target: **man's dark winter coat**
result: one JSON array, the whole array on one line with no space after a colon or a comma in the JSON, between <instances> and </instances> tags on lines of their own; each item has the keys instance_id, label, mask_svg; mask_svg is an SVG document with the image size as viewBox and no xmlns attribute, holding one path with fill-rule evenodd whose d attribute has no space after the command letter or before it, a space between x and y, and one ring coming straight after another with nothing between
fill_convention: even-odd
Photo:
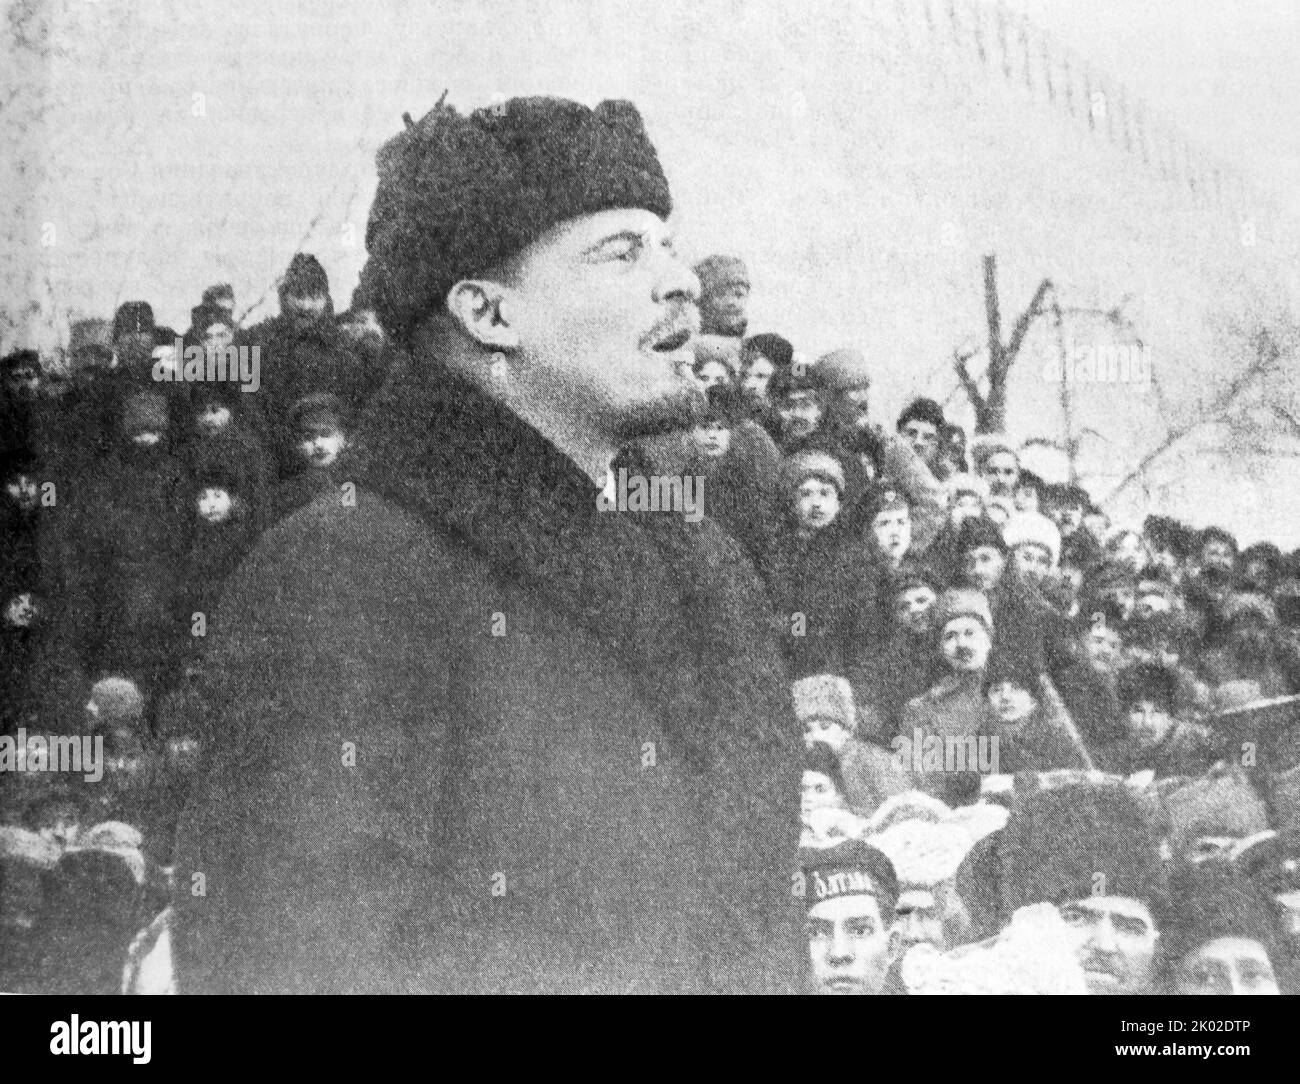
<instances>
[{"instance_id":1,"label":"man's dark winter coat","mask_svg":"<svg viewBox=\"0 0 1300 1084\"><path fill-rule=\"evenodd\" d=\"M599 512L596 486L532 429L444 374L401 374L382 395L348 478L357 481L357 502L331 492L268 532L231 580L210 630L206 678L215 735L177 835L177 882L204 874L206 895L180 892L177 957L181 989L192 991L793 991L801 970L800 918L789 878L797 847L800 739L757 582L737 548L706 520L692 526L676 515Z\"/></svg>"}]
</instances>

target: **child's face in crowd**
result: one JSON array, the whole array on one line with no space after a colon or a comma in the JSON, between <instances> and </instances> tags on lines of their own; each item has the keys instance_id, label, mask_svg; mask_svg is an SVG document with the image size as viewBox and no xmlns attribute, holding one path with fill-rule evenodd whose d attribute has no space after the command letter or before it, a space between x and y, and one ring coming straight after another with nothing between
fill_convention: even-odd
<instances>
[{"instance_id":1,"label":"child's face in crowd","mask_svg":"<svg viewBox=\"0 0 1300 1084\"><path fill-rule=\"evenodd\" d=\"M912 527L909 510L905 507L890 509L879 513L873 518L872 527L880 549L896 564L899 563L909 549L912 538Z\"/></svg>"},{"instance_id":2,"label":"child's face in crowd","mask_svg":"<svg viewBox=\"0 0 1300 1084\"><path fill-rule=\"evenodd\" d=\"M37 505L39 497L39 489L35 480L29 475L25 473L20 473L6 480L5 489L8 499L24 511L32 511Z\"/></svg>"},{"instance_id":3,"label":"child's face in crowd","mask_svg":"<svg viewBox=\"0 0 1300 1084\"><path fill-rule=\"evenodd\" d=\"M988 631L980 620L973 617L961 616L950 619L943 628L940 643L942 653L950 668L955 672L966 673L982 670L986 662L992 645Z\"/></svg>"},{"instance_id":4,"label":"child's face in crowd","mask_svg":"<svg viewBox=\"0 0 1300 1084\"><path fill-rule=\"evenodd\" d=\"M40 374L38 370L26 365L19 365L5 375L5 387L11 398L22 400L29 400L35 398L40 388Z\"/></svg>"},{"instance_id":5,"label":"child's face in crowd","mask_svg":"<svg viewBox=\"0 0 1300 1084\"><path fill-rule=\"evenodd\" d=\"M954 527L958 527L968 519L979 518L984 512L983 500L977 494L964 493L957 496L950 512L950 519Z\"/></svg>"},{"instance_id":6,"label":"child's face in crowd","mask_svg":"<svg viewBox=\"0 0 1300 1084\"><path fill-rule=\"evenodd\" d=\"M1235 561L1235 556L1231 548L1224 540L1212 539L1202 546L1200 561L1201 570L1210 569L1217 569L1223 572L1232 572Z\"/></svg>"},{"instance_id":7,"label":"child's face in crowd","mask_svg":"<svg viewBox=\"0 0 1300 1084\"><path fill-rule=\"evenodd\" d=\"M693 432L695 441L704 455L710 458L719 458L725 456L729 450L731 442L731 430L719 419L711 419L694 428Z\"/></svg>"},{"instance_id":8,"label":"child's face in crowd","mask_svg":"<svg viewBox=\"0 0 1300 1084\"><path fill-rule=\"evenodd\" d=\"M999 452L989 457L980 473L989 486L992 496L1013 496L1019 477L1019 468L1017 458L1009 452Z\"/></svg>"},{"instance_id":9,"label":"child's face in crowd","mask_svg":"<svg viewBox=\"0 0 1300 1084\"><path fill-rule=\"evenodd\" d=\"M753 354L744 370L741 383L741 389L745 395L754 400L766 399L768 394L768 385L775 371L772 362L760 354Z\"/></svg>"},{"instance_id":10,"label":"child's face in crowd","mask_svg":"<svg viewBox=\"0 0 1300 1084\"><path fill-rule=\"evenodd\" d=\"M232 510L233 502L228 490L222 487L210 486L205 488L199 493L197 501L198 515L204 522L215 525L225 522L229 519Z\"/></svg>"},{"instance_id":11,"label":"child's face in crowd","mask_svg":"<svg viewBox=\"0 0 1300 1084\"><path fill-rule=\"evenodd\" d=\"M1125 532L1115 542L1112 549L1112 556L1116 563L1134 573L1141 573L1147 567L1148 557L1145 547L1140 536L1133 532Z\"/></svg>"},{"instance_id":12,"label":"child's face in crowd","mask_svg":"<svg viewBox=\"0 0 1300 1084\"><path fill-rule=\"evenodd\" d=\"M838 396L838 405L840 416L850 427L860 430L865 429L870 425L869 410L869 400L870 392L867 387L846 389Z\"/></svg>"},{"instance_id":13,"label":"child's face in crowd","mask_svg":"<svg viewBox=\"0 0 1300 1084\"><path fill-rule=\"evenodd\" d=\"M34 625L38 614L39 608L35 599L31 592L20 592L10 598L6 604L4 612L4 618L6 626L14 628L29 628Z\"/></svg>"},{"instance_id":14,"label":"child's face in crowd","mask_svg":"<svg viewBox=\"0 0 1300 1084\"><path fill-rule=\"evenodd\" d=\"M915 454L928 465L934 465L940 449L938 428L931 423L920 419L911 419L902 427L901 434Z\"/></svg>"},{"instance_id":15,"label":"child's face in crowd","mask_svg":"<svg viewBox=\"0 0 1300 1084\"><path fill-rule=\"evenodd\" d=\"M1158 743L1166 734L1172 725L1173 721L1166 707L1149 699L1140 699L1129 705L1127 709L1130 735L1142 745L1149 746Z\"/></svg>"},{"instance_id":16,"label":"child's face in crowd","mask_svg":"<svg viewBox=\"0 0 1300 1084\"><path fill-rule=\"evenodd\" d=\"M196 414L196 419L200 427L208 431L216 431L224 428L232 421L232 414L229 407L219 402L209 402Z\"/></svg>"},{"instance_id":17,"label":"child's face in crowd","mask_svg":"<svg viewBox=\"0 0 1300 1084\"><path fill-rule=\"evenodd\" d=\"M1004 724L1014 724L1024 721L1036 708L1036 700L1031 691L1014 682L1004 680L992 684L987 692L990 704L997 719Z\"/></svg>"},{"instance_id":18,"label":"child's face in crowd","mask_svg":"<svg viewBox=\"0 0 1300 1084\"><path fill-rule=\"evenodd\" d=\"M1041 582L1051 573L1051 560L1050 553L1037 544L1022 544L1013 551L1013 559L1018 570L1022 576L1034 582Z\"/></svg>"},{"instance_id":19,"label":"child's face in crowd","mask_svg":"<svg viewBox=\"0 0 1300 1084\"><path fill-rule=\"evenodd\" d=\"M1179 559L1171 549L1147 545L1150 556L1150 565L1168 575L1172 575L1180 571Z\"/></svg>"},{"instance_id":20,"label":"child's face in crowd","mask_svg":"<svg viewBox=\"0 0 1300 1084\"><path fill-rule=\"evenodd\" d=\"M1015 491L1014 500L1016 509L1021 512L1040 512L1040 501L1037 489L1030 485L1018 485Z\"/></svg>"},{"instance_id":21,"label":"child's face in crowd","mask_svg":"<svg viewBox=\"0 0 1300 1084\"><path fill-rule=\"evenodd\" d=\"M986 592L990 591L996 587L1005 568L1006 558L1000 550L993 546L976 546L966 551L963 557L963 566L967 582L970 586Z\"/></svg>"},{"instance_id":22,"label":"child's face in crowd","mask_svg":"<svg viewBox=\"0 0 1300 1084\"><path fill-rule=\"evenodd\" d=\"M1090 628L1084 638L1084 651L1092 669L1100 673L1114 673L1120 662L1123 644L1121 636L1113 628L1099 623Z\"/></svg>"},{"instance_id":23,"label":"child's face in crowd","mask_svg":"<svg viewBox=\"0 0 1300 1084\"><path fill-rule=\"evenodd\" d=\"M816 742L821 742L838 755L843 750L852 733L840 721L823 717L810 719L805 725L804 734L804 747L811 748Z\"/></svg>"},{"instance_id":24,"label":"child's face in crowd","mask_svg":"<svg viewBox=\"0 0 1300 1084\"><path fill-rule=\"evenodd\" d=\"M805 816L817 809L832 808L840 808L842 803L834 782L824 773L805 769L802 775L801 792L801 814Z\"/></svg>"},{"instance_id":25,"label":"child's face in crowd","mask_svg":"<svg viewBox=\"0 0 1300 1084\"><path fill-rule=\"evenodd\" d=\"M897 596L895 604L895 617L900 626L913 633L923 633L929 629L929 614L936 600L936 593L927 585L915 585L907 588Z\"/></svg>"},{"instance_id":26,"label":"child's face in crowd","mask_svg":"<svg viewBox=\"0 0 1300 1084\"><path fill-rule=\"evenodd\" d=\"M318 467L329 467L336 462L346 443L345 437L341 429L336 425L322 425L308 430L298 445L299 452L304 460L311 465Z\"/></svg>"},{"instance_id":27,"label":"child's face in crowd","mask_svg":"<svg viewBox=\"0 0 1300 1084\"><path fill-rule=\"evenodd\" d=\"M811 435L821 423L823 408L819 399L815 392L805 390L789 392L782 400L778 408L783 430L787 437L797 440Z\"/></svg>"},{"instance_id":28,"label":"child's face in crowd","mask_svg":"<svg viewBox=\"0 0 1300 1084\"><path fill-rule=\"evenodd\" d=\"M696 377L703 385L706 390L712 387L727 384L730 380L730 371L723 362L711 360L703 364L696 369Z\"/></svg>"},{"instance_id":29,"label":"child's face in crowd","mask_svg":"<svg viewBox=\"0 0 1300 1084\"><path fill-rule=\"evenodd\" d=\"M1186 955L1176 971L1175 992L1182 995L1280 995L1280 989L1266 949L1255 939L1233 936L1225 936L1210 940Z\"/></svg>"},{"instance_id":30,"label":"child's face in crowd","mask_svg":"<svg viewBox=\"0 0 1300 1084\"><path fill-rule=\"evenodd\" d=\"M805 529L815 531L827 527L834 521L840 510L840 500L837 488L830 482L816 478L808 478L800 484L796 493L795 504L796 515L799 523Z\"/></svg>"},{"instance_id":31,"label":"child's face in crowd","mask_svg":"<svg viewBox=\"0 0 1300 1084\"><path fill-rule=\"evenodd\" d=\"M1072 534L1081 526L1083 519L1083 507L1075 503L1067 503L1054 507L1051 511L1050 515L1060 531L1062 537L1067 537Z\"/></svg>"},{"instance_id":32,"label":"child's face in crowd","mask_svg":"<svg viewBox=\"0 0 1300 1084\"><path fill-rule=\"evenodd\" d=\"M1092 995L1139 994L1149 990L1157 936L1154 922L1146 903L1131 898L1099 895L1060 906L1060 913L1073 934L1076 956L1083 970L1089 991Z\"/></svg>"},{"instance_id":33,"label":"child's face in crowd","mask_svg":"<svg viewBox=\"0 0 1300 1084\"><path fill-rule=\"evenodd\" d=\"M893 958L891 932L881 914L877 897L859 893L820 901L809 909L806 927L812 975L816 993L830 995L872 995L881 993Z\"/></svg>"},{"instance_id":34,"label":"child's face in crowd","mask_svg":"<svg viewBox=\"0 0 1300 1084\"><path fill-rule=\"evenodd\" d=\"M233 329L230 325L223 323L213 323L203 332L202 343L205 351L209 354L218 354L233 344Z\"/></svg>"}]
</instances>

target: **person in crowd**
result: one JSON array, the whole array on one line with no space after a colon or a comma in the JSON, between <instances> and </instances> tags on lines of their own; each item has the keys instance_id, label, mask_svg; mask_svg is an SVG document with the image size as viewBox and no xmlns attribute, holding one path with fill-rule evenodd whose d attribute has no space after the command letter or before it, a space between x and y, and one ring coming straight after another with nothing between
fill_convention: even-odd
<instances>
[{"instance_id":1,"label":"person in crowd","mask_svg":"<svg viewBox=\"0 0 1300 1084\"><path fill-rule=\"evenodd\" d=\"M783 455L788 455L800 449L823 428L828 404L827 393L821 375L814 365L779 370L769 381L768 392L779 419L779 434L775 439Z\"/></svg>"},{"instance_id":2,"label":"person in crowd","mask_svg":"<svg viewBox=\"0 0 1300 1084\"><path fill-rule=\"evenodd\" d=\"M154 391L136 391L123 399L115 454L96 468L62 514L66 532L64 539L67 626L87 672L119 672L132 675L151 696L165 689L172 677L173 664L186 647L186 635L175 619L176 595L183 582L184 558L189 549L193 520L189 505L189 478L183 461L172 453L168 401Z\"/></svg>"},{"instance_id":3,"label":"person in crowd","mask_svg":"<svg viewBox=\"0 0 1300 1084\"><path fill-rule=\"evenodd\" d=\"M793 363L793 346L779 335L764 333L742 340L738 376L739 384L750 418L762 427L775 442L780 440L782 421L771 397L770 388L773 377L779 372L788 371Z\"/></svg>"},{"instance_id":4,"label":"person in crowd","mask_svg":"<svg viewBox=\"0 0 1300 1084\"><path fill-rule=\"evenodd\" d=\"M1277 546L1269 542L1258 542L1242 551L1238 559L1238 585L1240 589L1264 595L1272 594L1282 566L1282 554Z\"/></svg>"},{"instance_id":5,"label":"person in crowd","mask_svg":"<svg viewBox=\"0 0 1300 1084\"><path fill-rule=\"evenodd\" d=\"M947 748L950 739L982 738L991 735L993 719L985 694L985 675L993 643L994 620L986 598L977 590L949 590L938 600L934 623L938 650L948 672L925 693L907 703L902 712L900 735L912 745L912 772L918 788L955 807L975 800L980 788L978 763L963 764L962 770L950 770L946 761L938 770L928 770L915 746L917 739L937 738Z\"/></svg>"},{"instance_id":6,"label":"person in crowd","mask_svg":"<svg viewBox=\"0 0 1300 1084\"><path fill-rule=\"evenodd\" d=\"M881 570L872 545L846 528L842 510L846 476L841 460L826 452L809 450L792 455L783 466L788 513L760 569L771 597L774 621L780 625L793 678L821 672L843 673L848 652L866 651L883 638Z\"/></svg>"},{"instance_id":7,"label":"person in crowd","mask_svg":"<svg viewBox=\"0 0 1300 1084\"><path fill-rule=\"evenodd\" d=\"M731 385L708 389L708 405L692 431L694 446L683 473L703 479L705 513L738 542L756 565L773 546L782 506L779 452L764 429L748 418L742 395Z\"/></svg>"},{"instance_id":8,"label":"person in crowd","mask_svg":"<svg viewBox=\"0 0 1300 1084\"><path fill-rule=\"evenodd\" d=\"M719 385L733 386L739 366L740 340L716 336L699 336L695 343L695 356L694 373L706 390Z\"/></svg>"},{"instance_id":9,"label":"person in crowd","mask_svg":"<svg viewBox=\"0 0 1300 1084\"><path fill-rule=\"evenodd\" d=\"M1217 611L1217 620L1202 640L1196 663L1197 674L1213 687L1230 681L1249 680L1257 682L1264 697L1292 695L1300 690L1300 650L1294 642L1280 634L1275 608L1268 597L1248 592L1232 592L1225 596Z\"/></svg>"},{"instance_id":10,"label":"person in crowd","mask_svg":"<svg viewBox=\"0 0 1300 1084\"><path fill-rule=\"evenodd\" d=\"M911 514L907 501L894 490L889 489L881 492L873 507L870 524L881 557L887 568L897 573L913 549L913 538Z\"/></svg>"},{"instance_id":11,"label":"person in crowd","mask_svg":"<svg viewBox=\"0 0 1300 1084\"><path fill-rule=\"evenodd\" d=\"M846 678L821 673L800 679L792 685L795 716L803 728L805 745L809 749L820 743L832 751L838 762L845 806L861 816L869 817L886 799L909 789L911 780L899 767L895 758L884 748L856 737L857 722L853 691Z\"/></svg>"},{"instance_id":12,"label":"person in crowd","mask_svg":"<svg viewBox=\"0 0 1300 1084\"><path fill-rule=\"evenodd\" d=\"M1105 560L1112 566L1134 577L1141 576L1147 569L1150 563L1150 555L1141 532L1129 527L1120 527L1113 530L1107 535L1104 546Z\"/></svg>"},{"instance_id":13,"label":"person in crowd","mask_svg":"<svg viewBox=\"0 0 1300 1084\"><path fill-rule=\"evenodd\" d=\"M1152 770L1158 778L1173 776L1201 776L1220 756L1220 744L1208 727L1178 719L1174 714L1178 685L1177 675L1169 668L1147 663L1130 666L1119 674L1117 696L1126 725L1124 738L1101 751L1102 761L1110 770L1126 775L1145 770Z\"/></svg>"},{"instance_id":14,"label":"person in crowd","mask_svg":"<svg viewBox=\"0 0 1300 1084\"><path fill-rule=\"evenodd\" d=\"M1275 906L1230 867L1209 864L1181 869L1172 876L1170 913L1163 930L1156 970L1161 991L1181 995L1277 995L1284 992L1279 976L1290 962Z\"/></svg>"},{"instance_id":15,"label":"person in crowd","mask_svg":"<svg viewBox=\"0 0 1300 1084\"><path fill-rule=\"evenodd\" d=\"M1035 513L1042 514L1047 502L1047 486L1043 479L1032 471L1022 468L1018 476L1013 496L1015 508L1019 513Z\"/></svg>"},{"instance_id":16,"label":"person in crowd","mask_svg":"<svg viewBox=\"0 0 1300 1084\"><path fill-rule=\"evenodd\" d=\"M1150 555L1152 573L1166 580L1176 588L1180 587L1185 574L1192 547L1192 532L1182 523L1170 517L1152 514L1147 516L1143 523L1143 537Z\"/></svg>"},{"instance_id":17,"label":"person in crowd","mask_svg":"<svg viewBox=\"0 0 1300 1084\"><path fill-rule=\"evenodd\" d=\"M751 286L749 273L744 262L736 256L714 254L699 260L694 269L700 283L700 332L705 335L715 335L739 339L745 335L748 324L747 309Z\"/></svg>"},{"instance_id":18,"label":"person in crowd","mask_svg":"<svg viewBox=\"0 0 1300 1084\"><path fill-rule=\"evenodd\" d=\"M350 442L345 420L347 413L339 398L327 392L317 392L303 397L289 409L285 418L283 452L279 470L280 481L271 485L259 502L257 531L265 530L312 503L324 493L340 493L342 461Z\"/></svg>"},{"instance_id":19,"label":"person in crowd","mask_svg":"<svg viewBox=\"0 0 1300 1084\"><path fill-rule=\"evenodd\" d=\"M128 301L119 306L114 316L113 331L113 349L117 368L125 373L143 374L143 379L148 379L150 375L153 349L157 344L155 317L151 305L145 301Z\"/></svg>"},{"instance_id":20,"label":"person in crowd","mask_svg":"<svg viewBox=\"0 0 1300 1084\"><path fill-rule=\"evenodd\" d=\"M348 473L358 492L354 508L327 494L268 532L226 584L204 665L209 687L222 689L211 726L224 737L206 749L177 833L177 883L200 870L222 885L222 907L180 895L173 930L180 991L791 991L799 982L798 907L789 890L801 745L760 584L713 522L611 509L603 490L618 450L643 435L691 427L706 398L690 371L698 281L669 245L670 190L637 110L628 103L521 98L464 115L444 102L382 146L362 283L390 339L411 361L372 403ZM352 741L371 768L340 771L339 743ZM609 890L609 863L622 864L635 891ZM287 771L295 787L272 785Z\"/></svg>"},{"instance_id":21,"label":"person in crowd","mask_svg":"<svg viewBox=\"0 0 1300 1084\"><path fill-rule=\"evenodd\" d=\"M856 643L849 648L846 674L854 690L860 734L885 745L899 732L904 705L928 690L944 673L943 661L934 649L936 604L944 583L929 566L908 562L884 585L889 594L884 649L879 648L875 639L866 640L861 650Z\"/></svg>"},{"instance_id":22,"label":"person in crowd","mask_svg":"<svg viewBox=\"0 0 1300 1084\"><path fill-rule=\"evenodd\" d=\"M996 434L985 434L976 438L972 445L972 455L976 473L987 482L992 497L1005 497L1013 499L1018 485L1020 470L1019 455L1003 436Z\"/></svg>"},{"instance_id":23,"label":"person in crowd","mask_svg":"<svg viewBox=\"0 0 1300 1084\"><path fill-rule=\"evenodd\" d=\"M970 469L968 461L966 432L963 427L955 423L950 422L945 424L941 432L941 445L940 458L946 465L946 475L967 473Z\"/></svg>"},{"instance_id":24,"label":"person in crowd","mask_svg":"<svg viewBox=\"0 0 1300 1084\"><path fill-rule=\"evenodd\" d=\"M1023 771L1045 772L1061 769L1088 769L1092 761L1047 674L1035 674L1015 660L994 659L986 674L985 688L994 721L989 730L998 738L999 773L1008 774Z\"/></svg>"},{"instance_id":25,"label":"person in crowd","mask_svg":"<svg viewBox=\"0 0 1300 1084\"><path fill-rule=\"evenodd\" d=\"M248 418L247 396L231 383L206 382L195 385L190 399L189 436L185 446L188 468L193 477L217 469L229 474L248 507L256 515L261 513L263 502L279 471Z\"/></svg>"},{"instance_id":26,"label":"person in crowd","mask_svg":"<svg viewBox=\"0 0 1300 1084\"><path fill-rule=\"evenodd\" d=\"M1060 556L1060 531L1050 519L1036 512L1022 511L1011 517L1003 528L1003 538L1013 563L1022 579L1037 586L1050 579L1057 568Z\"/></svg>"},{"instance_id":27,"label":"person in crowd","mask_svg":"<svg viewBox=\"0 0 1300 1084\"><path fill-rule=\"evenodd\" d=\"M1057 787L1016 790L1006 826L979 845L958 881L980 937L1003 928L1017 909L1036 903L1054 903L1071 931L1076 955L1091 995L1154 993L1156 948L1168 914L1169 891L1158 815L1146 799L1120 781L1078 780Z\"/></svg>"},{"instance_id":28,"label":"person in crowd","mask_svg":"<svg viewBox=\"0 0 1300 1084\"><path fill-rule=\"evenodd\" d=\"M926 398L916 398L900 414L896 422L896 430L908 443L914 452L939 481L945 481L950 475L949 465L942 456L942 435L946 424L942 409L934 400Z\"/></svg>"},{"instance_id":29,"label":"person in crowd","mask_svg":"<svg viewBox=\"0 0 1300 1084\"><path fill-rule=\"evenodd\" d=\"M899 888L897 877L888 858L879 850L859 840L849 840L836 847L799 852L807 915L805 930L810 965L809 982L813 993L831 995L877 995L891 992L888 976L902 940L894 929Z\"/></svg>"}]
</instances>

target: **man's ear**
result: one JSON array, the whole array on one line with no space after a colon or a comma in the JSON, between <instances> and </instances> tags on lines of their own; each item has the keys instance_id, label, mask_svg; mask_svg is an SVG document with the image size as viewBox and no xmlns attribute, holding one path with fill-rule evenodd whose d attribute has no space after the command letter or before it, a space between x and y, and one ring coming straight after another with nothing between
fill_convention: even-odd
<instances>
[{"instance_id":1,"label":"man's ear","mask_svg":"<svg viewBox=\"0 0 1300 1084\"><path fill-rule=\"evenodd\" d=\"M518 347L519 339L518 332L509 319L509 288L492 280L462 280L453 285L448 294L446 305L449 315L471 338L489 350L512 350Z\"/></svg>"}]
</instances>

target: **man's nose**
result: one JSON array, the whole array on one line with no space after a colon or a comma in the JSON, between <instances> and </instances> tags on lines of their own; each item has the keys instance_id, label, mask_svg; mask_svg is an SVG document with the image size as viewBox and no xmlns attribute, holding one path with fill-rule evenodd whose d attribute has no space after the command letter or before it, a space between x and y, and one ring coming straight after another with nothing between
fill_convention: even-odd
<instances>
[{"instance_id":1,"label":"man's nose","mask_svg":"<svg viewBox=\"0 0 1300 1084\"><path fill-rule=\"evenodd\" d=\"M1109 952L1115 949L1114 929L1108 917L1103 916L1096 925L1090 940L1094 947L1100 950Z\"/></svg>"},{"instance_id":2,"label":"man's nose","mask_svg":"<svg viewBox=\"0 0 1300 1084\"><path fill-rule=\"evenodd\" d=\"M851 959L852 955L848 938L842 928L838 926L833 931L829 952L830 959L838 961L847 961Z\"/></svg>"}]
</instances>

